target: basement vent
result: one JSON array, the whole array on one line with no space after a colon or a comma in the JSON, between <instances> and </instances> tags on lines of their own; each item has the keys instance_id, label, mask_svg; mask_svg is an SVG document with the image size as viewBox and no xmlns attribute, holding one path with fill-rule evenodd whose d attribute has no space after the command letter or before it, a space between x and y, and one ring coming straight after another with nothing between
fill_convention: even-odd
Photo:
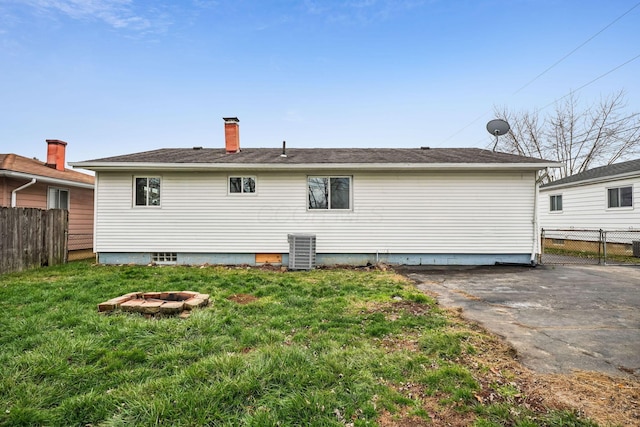
<instances>
[{"instance_id":1,"label":"basement vent","mask_svg":"<svg viewBox=\"0 0 640 427\"><path fill-rule=\"evenodd\" d=\"M311 234L288 234L289 250L289 263L288 268L294 270L310 270L315 268L316 254L316 236Z\"/></svg>"},{"instance_id":2,"label":"basement vent","mask_svg":"<svg viewBox=\"0 0 640 427\"><path fill-rule=\"evenodd\" d=\"M177 262L177 253L173 252L159 252L155 253L152 253L152 262L158 264L176 264Z\"/></svg>"}]
</instances>

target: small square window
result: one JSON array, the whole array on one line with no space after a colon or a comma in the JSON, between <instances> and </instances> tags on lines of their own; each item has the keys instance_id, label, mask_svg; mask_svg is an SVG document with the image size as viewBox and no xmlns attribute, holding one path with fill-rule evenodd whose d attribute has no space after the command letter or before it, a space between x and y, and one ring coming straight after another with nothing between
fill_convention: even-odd
<instances>
[{"instance_id":1,"label":"small square window","mask_svg":"<svg viewBox=\"0 0 640 427\"><path fill-rule=\"evenodd\" d=\"M610 188L607 191L608 208L631 207L633 206L633 189L631 185L626 187Z\"/></svg>"},{"instance_id":2,"label":"small square window","mask_svg":"<svg viewBox=\"0 0 640 427\"><path fill-rule=\"evenodd\" d=\"M49 187L48 192L48 199L47 204L49 209L69 209L69 191L65 189L57 188L53 187Z\"/></svg>"},{"instance_id":3,"label":"small square window","mask_svg":"<svg viewBox=\"0 0 640 427\"><path fill-rule=\"evenodd\" d=\"M550 198L550 211L554 212L555 211L561 211L563 210L562 199L562 195L551 195Z\"/></svg>"},{"instance_id":4,"label":"small square window","mask_svg":"<svg viewBox=\"0 0 640 427\"><path fill-rule=\"evenodd\" d=\"M235 176L233 177L229 177L229 193L234 194L239 194L256 193L256 178L248 176L246 177L239 177Z\"/></svg>"},{"instance_id":5,"label":"small square window","mask_svg":"<svg viewBox=\"0 0 640 427\"><path fill-rule=\"evenodd\" d=\"M160 206L160 195L161 179L158 177L136 177L134 181L135 189L134 202L135 206Z\"/></svg>"}]
</instances>

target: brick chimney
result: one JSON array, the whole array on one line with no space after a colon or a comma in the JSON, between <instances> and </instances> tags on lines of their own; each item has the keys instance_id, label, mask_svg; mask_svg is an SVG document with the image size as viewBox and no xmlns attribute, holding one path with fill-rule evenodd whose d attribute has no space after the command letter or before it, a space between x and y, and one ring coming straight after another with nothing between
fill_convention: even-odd
<instances>
[{"instance_id":1,"label":"brick chimney","mask_svg":"<svg viewBox=\"0 0 640 427\"><path fill-rule=\"evenodd\" d=\"M239 119L236 117L223 118L225 125L225 147L227 153L236 153L240 151L239 128Z\"/></svg>"},{"instance_id":2,"label":"brick chimney","mask_svg":"<svg viewBox=\"0 0 640 427\"><path fill-rule=\"evenodd\" d=\"M47 139L46 141L48 145L46 166L53 168L57 170L64 171L65 169L65 154L67 142L59 140L51 139Z\"/></svg>"}]
</instances>

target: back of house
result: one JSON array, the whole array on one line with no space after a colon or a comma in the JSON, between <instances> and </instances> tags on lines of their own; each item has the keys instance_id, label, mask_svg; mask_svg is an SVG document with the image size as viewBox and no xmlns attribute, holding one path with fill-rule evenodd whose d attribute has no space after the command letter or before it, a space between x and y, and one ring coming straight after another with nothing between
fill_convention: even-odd
<instances>
[{"instance_id":1,"label":"back of house","mask_svg":"<svg viewBox=\"0 0 640 427\"><path fill-rule=\"evenodd\" d=\"M96 207L95 248L101 263L243 264L252 265L264 263L291 265L290 256L294 243L311 239L313 262L322 265L384 263L418 265L531 263L538 249L536 176L540 170L558 165L543 160L473 148L399 148L395 149L295 148L240 148L238 118L225 118L225 141L220 148L176 148L156 150L73 163L74 167L85 168L96 172Z\"/></svg>"}]
</instances>

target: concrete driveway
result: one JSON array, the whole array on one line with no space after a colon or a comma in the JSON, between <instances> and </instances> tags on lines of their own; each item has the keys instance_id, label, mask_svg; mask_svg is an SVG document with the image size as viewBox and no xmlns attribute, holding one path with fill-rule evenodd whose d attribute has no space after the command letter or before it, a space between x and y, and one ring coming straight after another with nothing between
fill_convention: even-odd
<instances>
[{"instance_id":1,"label":"concrete driveway","mask_svg":"<svg viewBox=\"0 0 640 427\"><path fill-rule=\"evenodd\" d=\"M419 289L436 293L441 305L462 308L464 317L503 337L515 348L522 363L537 372L550 373L566 373L576 369L602 372L615 375L640 375L640 268L617 266L573 266L505 267L404 267L398 271L416 281Z\"/></svg>"}]
</instances>

